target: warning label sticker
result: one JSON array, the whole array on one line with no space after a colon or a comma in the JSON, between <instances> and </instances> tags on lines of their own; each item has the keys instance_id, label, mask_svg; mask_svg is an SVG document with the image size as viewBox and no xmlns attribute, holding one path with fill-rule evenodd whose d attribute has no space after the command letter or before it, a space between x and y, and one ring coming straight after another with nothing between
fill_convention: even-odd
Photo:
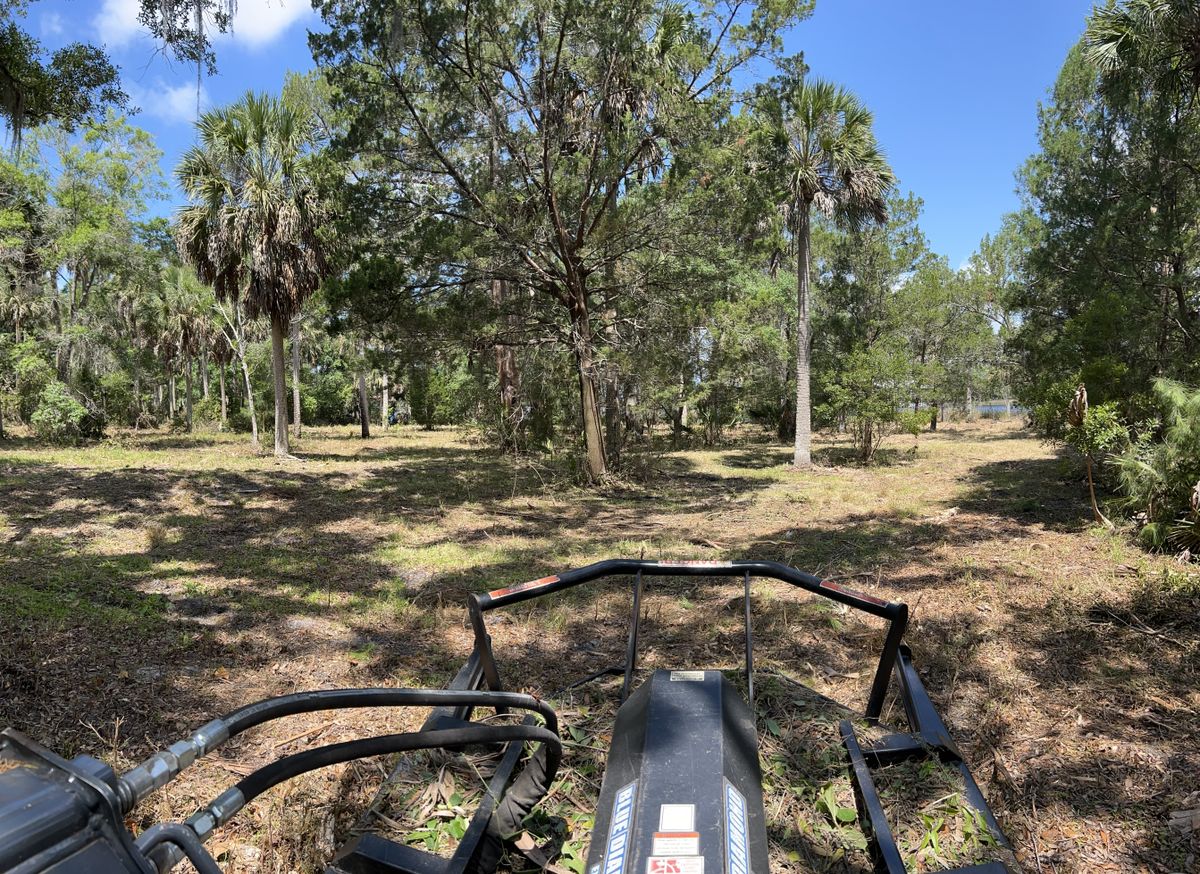
<instances>
[{"instance_id":1,"label":"warning label sticker","mask_svg":"<svg viewBox=\"0 0 1200 874\"><path fill-rule=\"evenodd\" d=\"M698 832L658 832L653 835L652 852L654 856L693 856L699 854L699 842L700 836Z\"/></svg>"},{"instance_id":2,"label":"warning label sticker","mask_svg":"<svg viewBox=\"0 0 1200 874\"><path fill-rule=\"evenodd\" d=\"M679 671L671 671L670 678L671 681L685 681L694 682L703 681L705 677L705 671L690 671L683 670Z\"/></svg>"},{"instance_id":3,"label":"warning label sticker","mask_svg":"<svg viewBox=\"0 0 1200 874\"><path fill-rule=\"evenodd\" d=\"M647 874L703 874L704 856L664 857L653 856L648 859Z\"/></svg>"},{"instance_id":4,"label":"warning label sticker","mask_svg":"<svg viewBox=\"0 0 1200 874\"><path fill-rule=\"evenodd\" d=\"M700 560L660 560L656 563L661 567L677 567L722 570L732 570L732 562L724 561Z\"/></svg>"},{"instance_id":5,"label":"warning label sticker","mask_svg":"<svg viewBox=\"0 0 1200 874\"><path fill-rule=\"evenodd\" d=\"M539 588L558 582L559 578L556 574L538 579L521 583L508 587L493 590L487 593L489 597L493 599Z\"/></svg>"}]
</instances>

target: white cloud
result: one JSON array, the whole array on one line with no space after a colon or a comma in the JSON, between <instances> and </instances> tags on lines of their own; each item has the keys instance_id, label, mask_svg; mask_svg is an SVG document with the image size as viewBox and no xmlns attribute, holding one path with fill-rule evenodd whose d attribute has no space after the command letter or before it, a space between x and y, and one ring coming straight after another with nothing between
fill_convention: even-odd
<instances>
[{"instance_id":1,"label":"white cloud","mask_svg":"<svg viewBox=\"0 0 1200 874\"><path fill-rule=\"evenodd\" d=\"M197 94L195 82L185 82L173 87L160 80L154 86L145 89L127 82L126 86L134 103L149 115L170 123L181 123L190 124L196 120ZM205 88L200 88L200 110L205 111L211 107L211 101Z\"/></svg>"},{"instance_id":2,"label":"white cloud","mask_svg":"<svg viewBox=\"0 0 1200 874\"><path fill-rule=\"evenodd\" d=\"M42 15L40 19L41 32L44 37L49 37L62 35L65 31L65 27L62 15L56 12L50 12Z\"/></svg>"},{"instance_id":3,"label":"white cloud","mask_svg":"<svg viewBox=\"0 0 1200 874\"><path fill-rule=\"evenodd\" d=\"M293 25L315 15L309 0L239 0L233 24L233 33L218 38L229 39L254 47L264 46L272 42ZM143 29L137 20L140 7L140 0L103 0L101 8L92 21L102 43L111 48L119 48L128 45Z\"/></svg>"},{"instance_id":4,"label":"white cloud","mask_svg":"<svg viewBox=\"0 0 1200 874\"><path fill-rule=\"evenodd\" d=\"M232 39L254 47L260 47L272 42L294 24L314 16L310 0L239 0L233 26Z\"/></svg>"},{"instance_id":5,"label":"white cloud","mask_svg":"<svg viewBox=\"0 0 1200 874\"><path fill-rule=\"evenodd\" d=\"M92 21L102 43L110 48L118 48L129 44L142 28L137 19L140 7L139 0L103 0L101 8Z\"/></svg>"}]
</instances>

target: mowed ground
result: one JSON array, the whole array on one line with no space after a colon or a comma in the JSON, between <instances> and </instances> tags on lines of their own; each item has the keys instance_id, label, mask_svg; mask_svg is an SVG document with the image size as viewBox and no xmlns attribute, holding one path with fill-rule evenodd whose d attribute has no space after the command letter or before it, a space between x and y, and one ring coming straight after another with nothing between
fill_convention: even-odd
<instances>
[{"instance_id":1,"label":"mowed ground","mask_svg":"<svg viewBox=\"0 0 1200 874\"><path fill-rule=\"evenodd\" d=\"M782 561L912 608L909 641L931 694L957 738L1027 871L1200 871L1200 585L1195 568L1146 553L1091 524L1078 466L1011 423L979 423L921 436L915 455L900 437L878 467L849 467L844 443L822 440L813 472L792 472L786 449L752 439L717 449L635 451L627 479L600 491L577 488L557 463L515 458L478 445L462 432L398 428L363 442L348 429L313 429L294 447L300 461L280 462L254 453L241 435L120 435L94 447L55 450L0 442L0 724L14 725L68 756L87 751L124 768L216 715L262 695L339 685L443 686L470 652L464 596L608 557L764 558ZM334 768L271 791L213 841L228 871L315 871L361 815L392 763L376 761ZM797 746L811 718L764 686L760 710L773 866L794 871L867 871L856 823L840 823L828 800L850 804L845 781L807 772ZM509 686L552 696L565 680L622 660L628 618L628 589L614 583L512 610L491 629ZM861 707L881 632L876 623L765 582L754 591L759 669L793 678L855 709ZM688 579L655 584L646 597L642 666L736 668L742 660L740 582ZM135 825L187 814L258 765L309 745L418 726L425 713L363 711L291 719L253 733L205 761L139 811ZM896 818L926 813L903 838L915 870L952 864L961 826L940 798L900 799ZM570 862L581 852L599 768L570 755L551 801L567 820ZM594 717L615 694L616 680L557 700L567 723L580 722L574 752L581 755L607 740Z\"/></svg>"}]
</instances>

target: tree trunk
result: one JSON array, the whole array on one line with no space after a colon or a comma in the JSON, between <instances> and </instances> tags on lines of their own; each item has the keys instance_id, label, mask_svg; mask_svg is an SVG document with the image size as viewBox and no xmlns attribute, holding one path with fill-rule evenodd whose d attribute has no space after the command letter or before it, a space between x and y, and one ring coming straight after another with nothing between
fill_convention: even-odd
<instances>
[{"instance_id":1,"label":"tree trunk","mask_svg":"<svg viewBox=\"0 0 1200 874\"><path fill-rule=\"evenodd\" d=\"M292 404L294 433L297 438L301 437L302 421L301 407L300 354L300 318L298 314L291 322L291 355L292 377Z\"/></svg>"},{"instance_id":2,"label":"tree trunk","mask_svg":"<svg viewBox=\"0 0 1200 874\"><path fill-rule=\"evenodd\" d=\"M510 343L497 343L494 348L503 427L502 439L507 443L515 439L516 423L515 418L517 397L519 390L519 374L517 368L515 351ZM509 289L507 280L493 279L491 283L491 296L493 304L502 316L507 327L511 327L513 316L505 312Z\"/></svg>"},{"instance_id":3,"label":"tree trunk","mask_svg":"<svg viewBox=\"0 0 1200 874\"><path fill-rule=\"evenodd\" d=\"M169 417L173 420L176 414L177 407L176 388L176 381L174 372L172 371L169 378Z\"/></svg>"},{"instance_id":4,"label":"tree trunk","mask_svg":"<svg viewBox=\"0 0 1200 874\"><path fill-rule=\"evenodd\" d=\"M227 422L227 397L225 375L225 362L220 362L218 366L219 387L220 397L220 426L223 431L226 426Z\"/></svg>"},{"instance_id":5,"label":"tree trunk","mask_svg":"<svg viewBox=\"0 0 1200 874\"><path fill-rule=\"evenodd\" d=\"M361 436L364 440L370 437L369 424L369 406L365 370L360 368L357 375L358 387L358 395L359 413L361 429Z\"/></svg>"},{"instance_id":6,"label":"tree trunk","mask_svg":"<svg viewBox=\"0 0 1200 874\"><path fill-rule=\"evenodd\" d=\"M252 444L257 448L260 443L256 410L249 371L243 348L239 348L238 354L243 374L247 411L251 422ZM239 347L243 345L239 336Z\"/></svg>"},{"instance_id":7,"label":"tree trunk","mask_svg":"<svg viewBox=\"0 0 1200 874\"><path fill-rule=\"evenodd\" d=\"M966 388L966 405L965 418L967 421L971 421L973 417L974 407L972 388L969 381Z\"/></svg>"},{"instance_id":8,"label":"tree trunk","mask_svg":"<svg viewBox=\"0 0 1200 874\"><path fill-rule=\"evenodd\" d=\"M381 405L381 428L386 431L389 424L390 405L389 402L389 380L387 371L385 369L382 374Z\"/></svg>"},{"instance_id":9,"label":"tree trunk","mask_svg":"<svg viewBox=\"0 0 1200 874\"><path fill-rule=\"evenodd\" d=\"M617 368L610 364L605 370L605 404L604 417L606 445L608 449L610 462L615 465L618 463L621 440L620 425L620 397Z\"/></svg>"},{"instance_id":10,"label":"tree trunk","mask_svg":"<svg viewBox=\"0 0 1200 874\"><path fill-rule=\"evenodd\" d=\"M936 433L938 421L938 407L935 405L931 407L930 426L930 431Z\"/></svg>"},{"instance_id":11,"label":"tree trunk","mask_svg":"<svg viewBox=\"0 0 1200 874\"><path fill-rule=\"evenodd\" d=\"M1089 453L1085 458L1090 499L1095 521L1110 530L1114 528L1113 524L1100 510L1096 498L1092 472L1093 462L1091 455Z\"/></svg>"},{"instance_id":12,"label":"tree trunk","mask_svg":"<svg viewBox=\"0 0 1200 874\"><path fill-rule=\"evenodd\" d=\"M235 304L232 308L232 317L222 309L221 311L232 333L234 351L242 371L247 410L251 422L252 444L256 447L260 445L256 411L250 375L246 358L242 312L241 307Z\"/></svg>"},{"instance_id":13,"label":"tree trunk","mask_svg":"<svg viewBox=\"0 0 1200 874\"><path fill-rule=\"evenodd\" d=\"M193 426L192 393L192 358L189 356L185 358L185 399L186 431L191 433Z\"/></svg>"},{"instance_id":14,"label":"tree trunk","mask_svg":"<svg viewBox=\"0 0 1200 874\"><path fill-rule=\"evenodd\" d=\"M800 469L811 468L811 414L809 337L810 323L808 306L809 302L809 279L811 202L805 201L799 205L799 226L797 234L797 304L796 343L797 356L796 373L796 422L793 466Z\"/></svg>"},{"instance_id":15,"label":"tree trunk","mask_svg":"<svg viewBox=\"0 0 1200 874\"><path fill-rule=\"evenodd\" d=\"M210 386L208 368L208 354L207 349L202 349L200 359L199 370L201 378L202 390L202 395L204 400L210 399Z\"/></svg>"},{"instance_id":16,"label":"tree trunk","mask_svg":"<svg viewBox=\"0 0 1200 874\"><path fill-rule=\"evenodd\" d=\"M583 433L585 444L585 473L590 482L595 483L604 479L608 473L601 418L595 381L593 340L589 318L586 307L586 294L575 292L571 296L572 346L578 370Z\"/></svg>"},{"instance_id":17,"label":"tree trunk","mask_svg":"<svg viewBox=\"0 0 1200 874\"><path fill-rule=\"evenodd\" d=\"M274 453L276 457L286 457L290 455L288 437L288 420L284 349L284 338L286 327L284 320L272 316L271 324L272 364L274 404L275 411L274 420Z\"/></svg>"}]
</instances>

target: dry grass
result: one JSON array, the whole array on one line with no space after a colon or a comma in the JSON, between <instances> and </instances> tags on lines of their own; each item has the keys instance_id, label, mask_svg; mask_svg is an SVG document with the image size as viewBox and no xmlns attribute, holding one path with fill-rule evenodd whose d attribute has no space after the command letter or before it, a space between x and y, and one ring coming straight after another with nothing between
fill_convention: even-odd
<instances>
[{"instance_id":1,"label":"dry grass","mask_svg":"<svg viewBox=\"0 0 1200 874\"><path fill-rule=\"evenodd\" d=\"M1195 807L1195 773L1200 773L1198 584L1193 573L1092 527L1076 468L1010 424L980 424L923 436L915 457L903 446L872 469L836 466L845 447L822 443L814 472L791 472L784 449L751 441L718 449L644 454L635 460L643 476L596 493L578 489L557 468L496 454L454 432L402 429L362 442L346 430L314 430L297 443L298 463L254 455L239 437L126 435L92 448L52 450L11 442L0 446L0 724L13 724L67 754L90 751L122 767L247 699L304 688L363 684L442 685L467 657L464 595L615 555L687 558L759 557L780 560L911 605L910 641L931 693L965 752L1028 871L1193 871L1200 837L1171 827L1171 812ZM759 703L774 867L797 871L866 871L853 825L838 825L822 798L849 801L835 749L811 736L829 721L764 679ZM369 762L329 770L275 790L220 833L217 845L229 870L314 870L347 833L382 782L387 763ZM623 654L628 592L612 585L512 611L492 631L509 683L545 695ZM754 593L759 668L784 674L851 708L861 707L880 630L876 625L763 582ZM656 584L647 595L642 666L734 667L741 660L740 585L693 579ZM357 713L297 718L252 734L199 766L140 812L140 821L183 816L249 768L307 745L417 726L425 713ZM547 806L570 844L586 834L612 710L613 685L600 683L558 701L572 735L568 770ZM935 834L969 845L970 827L936 774L914 774L887 786L899 810L919 815L896 829L920 868L939 867L922 842L941 817Z\"/></svg>"}]
</instances>

